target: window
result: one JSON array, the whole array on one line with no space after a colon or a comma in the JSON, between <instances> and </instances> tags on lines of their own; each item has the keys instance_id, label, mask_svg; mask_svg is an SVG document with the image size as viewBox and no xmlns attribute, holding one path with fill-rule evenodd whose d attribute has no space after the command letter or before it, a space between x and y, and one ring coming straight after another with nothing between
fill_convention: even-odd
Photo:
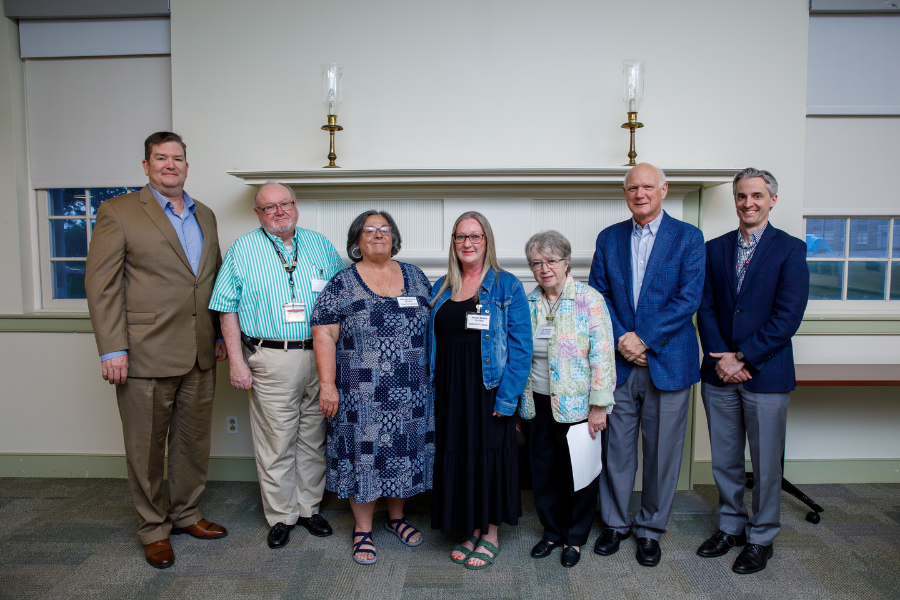
<instances>
[{"instance_id":1,"label":"window","mask_svg":"<svg viewBox=\"0 0 900 600\"><path fill-rule=\"evenodd\" d=\"M826 218L808 217L806 223L807 262L810 274L810 300L872 300L877 301L900 300L900 218L880 217L830 217Z\"/></svg>"},{"instance_id":2,"label":"window","mask_svg":"<svg viewBox=\"0 0 900 600\"><path fill-rule=\"evenodd\" d=\"M85 291L84 282L87 251L98 208L103 201L136 190L141 187L113 187L109 188L73 188L51 189L38 192L41 247L41 285L44 308L84 308Z\"/></svg>"}]
</instances>

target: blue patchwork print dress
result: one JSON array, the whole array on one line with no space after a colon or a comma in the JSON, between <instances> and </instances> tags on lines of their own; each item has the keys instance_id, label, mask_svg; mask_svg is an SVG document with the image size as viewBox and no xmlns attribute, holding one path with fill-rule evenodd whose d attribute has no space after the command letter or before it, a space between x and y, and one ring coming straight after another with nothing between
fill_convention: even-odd
<instances>
[{"instance_id":1,"label":"blue patchwork print dress","mask_svg":"<svg viewBox=\"0 0 900 600\"><path fill-rule=\"evenodd\" d=\"M311 326L340 323L340 333L336 349L336 384L340 398L338 412L327 424L326 487L342 498L352 497L358 503L370 502L381 497L406 498L431 488L435 443L433 395L429 378L427 353L430 283L418 267L397 261L404 275L405 296L417 298L418 307L400 307L396 298L378 296L365 285L354 264L334 276L319 296L310 319Z\"/></svg>"}]
</instances>

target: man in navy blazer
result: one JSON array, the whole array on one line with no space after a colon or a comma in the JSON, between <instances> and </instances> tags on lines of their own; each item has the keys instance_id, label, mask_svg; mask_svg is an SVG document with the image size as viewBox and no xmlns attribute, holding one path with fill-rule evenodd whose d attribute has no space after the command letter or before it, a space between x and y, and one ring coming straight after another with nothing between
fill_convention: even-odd
<instances>
[{"instance_id":1,"label":"man in navy blazer","mask_svg":"<svg viewBox=\"0 0 900 600\"><path fill-rule=\"evenodd\" d=\"M806 243L768 224L769 213L777 201L777 180L768 172L749 167L737 174L732 185L740 228L707 242L706 279L698 322L704 353L701 391L709 424L713 473L720 495L717 517L719 530L699 547L697 554L707 558L725 555L734 546L745 546L731 569L740 575L762 571L773 553L772 542L780 530L780 506L783 454L789 393L796 387L791 338L799 328L807 303L810 277L806 263ZM745 438L749 443L755 483L752 495L753 515L750 519L742 497L745 480Z\"/></svg>"},{"instance_id":2,"label":"man in navy blazer","mask_svg":"<svg viewBox=\"0 0 900 600\"><path fill-rule=\"evenodd\" d=\"M698 342L692 318L700 304L703 287L705 254L702 232L695 227L672 218L661 209L668 188L663 171L643 162L630 170L625 179L625 197L633 218L606 228L598 236L589 282L606 300L617 342L615 406L608 418L607 434L603 438L603 472L600 476L601 517L606 526L593 551L605 557L618 551L620 541L634 531L637 541L636 561L645 566L657 566L661 556L659 540L665 528L673 500L681 462L691 385L700 380ZM637 440L639 431L643 432L643 483L640 510L632 522L628 511L637 467Z\"/></svg>"}]
</instances>

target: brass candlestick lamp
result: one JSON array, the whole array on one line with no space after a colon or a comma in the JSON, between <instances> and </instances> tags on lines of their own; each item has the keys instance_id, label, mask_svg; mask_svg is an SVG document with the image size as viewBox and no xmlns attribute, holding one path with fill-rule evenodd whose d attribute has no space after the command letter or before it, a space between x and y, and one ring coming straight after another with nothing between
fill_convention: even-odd
<instances>
[{"instance_id":1,"label":"brass candlestick lamp","mask_svg":"<svg viewBox=\"0 0 900 600\"><path fill-rule=\"evenodd\" d=\"M330 137L330 150L328 156L329 164L323 168L340 168L335 162L336 157L334 140L336 131L342 131L343 127L337 124L337 110L341 103L341 67L334 63L324 63L322 67L322 86L323 96L328 122L320 129L329 131Z\"/></svg>"},{"instance_id":2,"label":"brass candlestick lamp","mask_svg":"<svg viewBox=\"0 0 900 600\"><path fill-rule=\"evenodd\" d=\"M623 98L627 108L628 121L620 126L630 130L630 148L628 154L629 162L622 166L636 166L635 159L637 155L635 148L635 129L643 127L643 124L637 121L637 113L642 103L644 90L644 77L645 61L641 59L628 59L623 61Z\"/></svg>"}]
</instances>

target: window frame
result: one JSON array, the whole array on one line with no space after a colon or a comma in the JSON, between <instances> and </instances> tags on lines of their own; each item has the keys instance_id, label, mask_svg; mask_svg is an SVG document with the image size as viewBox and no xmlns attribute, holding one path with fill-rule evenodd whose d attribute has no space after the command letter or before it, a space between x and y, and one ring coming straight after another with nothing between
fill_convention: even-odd
<instances>
[{"instance_id":1,"label":"window frame","mask_svg":"<svg viewBox=\"0 0 900 600\"><path fill-rule=\"evenodd\" d=\"M39 267L38 272L40 297L35 310L46 312L61 312L88 313L87 298L54 298L53 277L52 265L56 262L67 262L86 261L87 256L59 257L52 257L51 242L52 233L50 225L53 221L86 221L87 248L90 248L93 226L96 222L96 212L91 209L90 189L125 188L127 193L132 190L138 190L143 186L99 185L84 187L85 199L85 215L51 215L49 203L50 197L48 188L34 190L37 206ZM64 186L56 189L82 189L82 186Z\"/></svg>"},{"instance_id":2,"label":"window frame","mask_svg":"<svg viewBox=\"0 0 900 600\"><path fill-rule=\"evenodd\" d=\"M894 233L900 225L900 214L833 214L821 215L813 213L804 215L802 228L805 243L807 232L807 220L812 219L844 219L844 244L842 257L817 257L807 255L806 262L841 263L843 267L841 298L828 300L808 300L807 314L828 314L865 315L900 313L900 298L891 301L891 285L892 265L900 263L900 255L894 257L893 246ZM850 257L851 229L852 219L879 220L888 220L887 251L885 258L863 257ZM876 262L882 263L886 265L885 284L885 300L852 300L847 298L849 282L849 264L854 262L861 263Z\"/></svg>"}]
</instances>

